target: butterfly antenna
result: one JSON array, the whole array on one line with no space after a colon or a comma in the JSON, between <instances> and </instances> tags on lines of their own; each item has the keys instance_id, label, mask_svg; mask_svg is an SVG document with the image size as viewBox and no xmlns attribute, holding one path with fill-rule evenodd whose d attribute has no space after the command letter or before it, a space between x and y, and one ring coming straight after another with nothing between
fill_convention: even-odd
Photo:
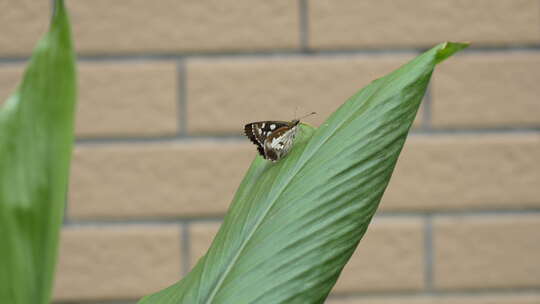
<instances>
[{"instance_id":1,"label":"butterfly antenna","mask_svg":"<svg viewBox=\"0 0 540 304\"><path fill-rule=\"evenodd\" d=\"M317 114L316 112L312 112L299 118L297 119L300 120L306 117Z\"/></svg>"}]
</instances>

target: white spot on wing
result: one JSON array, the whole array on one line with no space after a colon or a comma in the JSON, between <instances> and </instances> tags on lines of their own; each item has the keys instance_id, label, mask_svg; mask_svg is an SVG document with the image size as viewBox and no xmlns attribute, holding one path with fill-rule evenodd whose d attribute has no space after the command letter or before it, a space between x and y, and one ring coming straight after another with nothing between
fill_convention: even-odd
<instances>
[{"instance_id":1,"label":"white spot on wing","mask_svg":"<svg viewBox=\"0 0 540 304\"><path fill-rule=\"evenodd\" d=\"M276 127L276 125L275 124L271 124L270 127L271 130L273 131Z\"/></svg>"}]
</instances>

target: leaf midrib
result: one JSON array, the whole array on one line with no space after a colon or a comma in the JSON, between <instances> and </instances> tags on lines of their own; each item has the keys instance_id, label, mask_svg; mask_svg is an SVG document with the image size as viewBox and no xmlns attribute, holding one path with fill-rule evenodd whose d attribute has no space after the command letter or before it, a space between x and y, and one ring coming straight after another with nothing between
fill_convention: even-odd
<instances>
[{"instance_id":1,"label":"leaf midrib","mask_svg":"<svg viewBox=\"0 0 540 304\"><path fill-rule=\"evenodd\" d=\"M326 137L301 164L297 165L294 173L290 175L286 182L284 183L285 187L281 189L274 199L272 199L269 205L259 218L252 229L242 243L240 247L214 287L209 297L205 303L207 304L211 304L214 298L233 267L255 232L257 231L263 220L287 187L292 179L301 171L308 162L324 143L328 141L343 125L349 121L348 119L344 119L336 128L329 133ZM367 102L377 95L381 88L385 86L389 79L385 79L364 102ZM306 149L314 134L306 142L304 149ZM350 118L351 114L348 115Z\"/></svg>"}]
</instances>

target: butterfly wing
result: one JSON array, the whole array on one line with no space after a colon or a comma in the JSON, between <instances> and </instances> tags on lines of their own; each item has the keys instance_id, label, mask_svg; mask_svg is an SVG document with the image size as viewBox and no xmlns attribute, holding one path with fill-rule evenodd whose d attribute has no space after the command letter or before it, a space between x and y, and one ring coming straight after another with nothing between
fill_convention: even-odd
<instances>
[{"instance_id":1,"label":"butterfly wing","mask_svg":"<svg viewBox=\"0 0 540 304\"><path fill-rule=\"evenodd\" d=\"M297 129L296 125L289 126L285 126L275 130L271 135L266 138L264 145L264 151L266 158L271 160L275 162L279 160L289 153L288 152L292 149L294 139L296 135Z\"/></svg>"},{"instance_id":2,"label":"butterfly wing","mask_svg":"<svg viewBox=\"0 0 540 304\"><path fill-rule=\"evenodd\" d=\"M263 149L264 141L264 137L256 130L258 130L257 123L258 122L254 123L246 124L244 128L244 132L246 136L250 139L250 141L254 143L257 147L259 154L264 157L264 147Z\"/></svg>"},{"instance_id":3,"label":"butterfly wing","mask_svg":"<svg viewBox=\"0 0 540 304\"><path fill-rule=\"evenodd\" d=\"M257 146L257 149L263 158L268 159L264 146L267 139L270 136L276 131L288 126L292 123L284 121L261 121L247 124L244 127L244 132L247 137Z\"/></svg>"}]
</instances>

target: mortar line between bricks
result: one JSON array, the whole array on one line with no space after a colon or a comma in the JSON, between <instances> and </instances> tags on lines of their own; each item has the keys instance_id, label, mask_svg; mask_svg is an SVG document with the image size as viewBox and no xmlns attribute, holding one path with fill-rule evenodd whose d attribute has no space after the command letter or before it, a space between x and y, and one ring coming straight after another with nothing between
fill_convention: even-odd
<instances>
[{"instance_id":1,"label":"mortar line between bricks","mask_svg":"<svg viewBox=\"0 0 540 304\"><path fill-rule=\"evenodd\" d=\"M64 206L63 215L63 219L62 224L65 225L69 224L70 220L68 216L69 200L69 182L67 186L66 185L67 190L65 193Z\"/></svg>"},{"instance_id":2,"label":"mortar line between bricks","mask_svg":"<svg viewBox=\"0 0 540 304\"><path fill-rule=\"evenodd\" d=\"M88 219L73 219L65 226L72 226L76 227L81 226L93 226L102 225L100 226L108 225L112 226L123 225L149 225L168 226L177 224L180 222L184 224L197 223L218 223L222 221L224 217L208 217L180 218L182 217L174 218L169 218L165 217L161 218L157 217L153 217L151 218L119 218L115 219L107 218L100 219L96 218Z\"/></svg>"},{"instance_id":3,"label":"mortar line between bricks","mask_svg":"<svg viewBox=\"0 0 540 304\"><path fill-rule=\"evenodd\" d=\"M49 27L52 22L54 17L54 13L56 10L56 1L54 0L49 0L50 4L50 16L51 16L49 20Z\"/></svg>"},{"instance_id":4,"label":"mortar line between bricks","mask_svg":"<svg viewBox=\"0 0 540 304\"><path fill-rule=\"evenodd\" d=\"M486 289L474 291L463 291L459 290L440 292L428 295L442 297L467 297L498 296L515 296L538 295L540 294L540 288L525 288L521 289ZM411 291L396 291L386 290L388 291L372 292L365 292L343 293L331 294L327 299L342 299L353 298L357 299L374 298L392 298L396 297L408 299L407 298L412 299L419 296L426 296L427 294L421 292ZM54 301L55 304L133 304L137 302L137 300L112 300L106 301L92 300L66 301Z\"/></svg>"},{"instance_id":5,"label":"mortar line between bricks","mask_svg":"<svg viewBox=\"0 0 540 304\"><path fill-rule=\"evenodd\" d=\"M183 278L189 273L191 265L191 250L190 223L186 221L182 222L181 249L182 254L181 259L181 268L182 266L181 274Z\"/></svg>"},{"instance_id":6,"label":"mortar line between bricks","mask_svg":"<svg viewBox=\"0 0 540 304\"><path fill-rule=\"evenodd\" d=\"M506 215L520 215L531 214L540 215L540 207L530 207L532 208L512 209L494 209L474 210L443 210L421 211L385 211L378 213L378 216L389 217L418 216L428 216L432 217L443 216L483 216Z\"/></svg>"},{"instance_id":7,"label":"mortar line between bricks","mask_svg":"<svg viewBox=\"0 0 540 304\"><path fill-rule=\"evenodd\" d=\"M423 109L422 116L421 124L420 128L426 132L431 130L432 122L432 113L433 97L432 93L433 91L432 86L433 88L433 80L432 78L426 89L424 100L422 104L422 111Z\"/></svg>"},{"instance_id":8,"label":"mortar line between bricks","mask_svg":"<svg viewBox=\"0 0 540 304\"><path fill-rule=\"evenodd\" d=\"M433 291L434 281L434 248L433 227L432 218L429 214L424 217L424 282L426 291L429 293Z\"/></svg>"},{"instance_id":9,"label":"mortar line between bricks","mask_svg":"<svg viewBox=\"0 0 540 304\"><path fill-rule=\"evenodd\" d=\"M467 289L457 289L441 291L428 292L420 291L399 291L393 290L371 291L343 292L332 294L328 299L359 298L363 298L406 297L431 296L444 297L484 296L491 296L496 295L503 296L522 295L535 294L540 294L540 288L531 288L526 287L522 288L485 288L473 290Z\"/></svg>"},{"instance_id":10,"label":"mortar line between bricks","mask_svg":"<svg viewBox=\"0 0 540 304\"><path fill-rule=\"evenodd\" d=\"M80 138L76 140L76 144L94 144L135 143L133 144L142 143L148 143L155 142L159 143L172 142L181 142L210 141L227 141L236 142L245 141L246 137L239 135L188 135L183 135L179 136L167 136L145 137L126 137L92 138Z\"/></svg>"},{"instance_id":11,"label":"mortar line between bricks","mask_svg":"<svg viewBox=\"0 0 540 304\"><path fill-rule=\"evenodd\" d=\"M258 57L262 58L281 57L318 57L350 55L389 55L413 53L417 53L429 49L423 45L415 48L376 48L354 49L329 50L311 49L307 53L300 49L298 50L272 50L227 52L185 53L158 53L136 54L120 54L116 55L102 54L93 55L83 54L78 54L78 61L85 62L119 61L150 60L175 60L182 59L243 58ZM536 45L517 45L505 47L503 46L497 46L469 47L461 53L469 53L473 54L478 53L501 52L521 51L536 52L540 51L540 44ZM0 64L5 63L19 63L28 61L31 56L0 56Z\"/></svg>"},{"instance_id":12,"label":"mortar line between bricks","mask_svg":"<svg viewBox=\"0 0 540 304\"><path fill-rule=\"evenodd\" d=\"M309 52L309 23L308 0L298 0L299 10L299 28L300 42L300 46L301 50L305 53Z\"/></svg>"},{"instance_id":13,"label":"mortar line between bricks","mask_svg":"<svg viewBox=\"0 0 540 304\"><path fill-rule=\"evenodd\" d=\"M181 221L186 224L199 223L217 223L222 222L224 215L218 216L178 217L172 218L163 217L141 218L120 218L114 219L108 218L98 219L100 218L84 219L71 219L65 226L82 226L109 225L113 226L118 225L173 225ZM400 212L396 211L392 212L378 212L374 219L397 218L403 218L403 217L423 219L427 216L433 217L446 216L495 216L530 215L540 216L540 208L529 208L531 209L507 210L493 210L471 211L444 211L422 212L406 211Z\"/></svg>"},{"instance_id":14,"label":"mortar line between bricks","mask_svg":"<svg viewBox=\"0 0 540 304\"><path fill-rule=\"evenodd\" d=\"M473 291L455 291L441 292L433 296L448 297L479 296L477 297L486 296L522 296L531 295L535 296L540 294L540 289L531 289L502 289L504 290L497 289ZM381 291L373 293L368 292L346 293L331 294L327 299L340 299L353 298L357 299L374 298L382 298L389 297L387 298L402 297L412 299L419 296L426 296L426 293L410 291L412 292ZM137 300L108 300L103 301L97 300L82 300L72 301L68 300L64 301L54 301L55 304L135 304Z\"/></svg>"},{"instance_id":15,"label":"mortar line between bricks","mask_svg":"<svg viewBox=\"0 0 540 304\"><path fill-rule=\"evenodd\" d=\"M187 76L186 63L184 59L179 59L177 65L177 95L177 101L178 111L177 109L178 135L180 136L185 136L187 133L187 80Z\"/></svg>"},{"instance_id":16,"label":"mortar line between bricks","mask_svg":"<svg viewBox=\"0 0 540 304\"><path fill-rule=\"evenodd\" d=\"M244 142L246 138L241 135L188 135L166 136L144 137L110 137L80 138L75 140L76 145L99 144L114 144L131 143L135 144L142 143L149 143L154 142L158 143L173 142L183 142L212 141L221 141ZM540 125L539 127L523 128L502 128L480 129L431 129L427 130L417 129L412 129L410 135L414 136L435 135L493 135L524 134L533 134L540 133Z\"/></svg>"},{"instance_id":17,"label":"mortar line between bricks","mask_svg":"<svg viewBox=\"0 0 540 304\"><path fill-rule=\"evenodd\" d=\"M407 48L403 49L373 49L351 50L311 50L307 54L301 50L280 50L252 52L194 53L182 53L158 54L160 53L136 54L100 55L89 55L79 54L77 58L79 62L105 62L110 61L114 62L129 61L170 61L182 59L190 60L193 59L225 59L248 58L290 58L313 57L330 57L346 55L373 55L386 54L390 55L395 54L417 54L422 48ZM0 57L0 64L5 63L18 63L27 61L30 56L20 57Z\"/></svg>"},{"instance_id":18,"label":"mortar line between bricks","mask_svg":"<svg viewBox=\"0 0 540 304\"><path fill-rule=\"evenodd\" d=\"M501 134L519 134L536 133L540 132L540 126L536 127L522 128L517 127L515 128L510 127L496 128L498 127L490 128L430 128L429 130L415 129L410 130L411 135L478 135Z\"/></svg>"}]
</instances>

